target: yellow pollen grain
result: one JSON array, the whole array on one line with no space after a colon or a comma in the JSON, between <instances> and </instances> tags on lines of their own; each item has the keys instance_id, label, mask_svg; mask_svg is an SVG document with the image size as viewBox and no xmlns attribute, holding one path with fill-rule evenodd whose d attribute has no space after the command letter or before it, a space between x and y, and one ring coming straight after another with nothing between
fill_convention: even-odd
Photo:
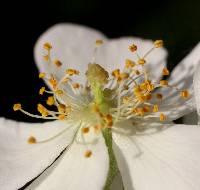
<instances>
[{"instance_id":1,"label":"yellow pollen grain","mask_svg":"<svg viewBox=\"0 0 200 190\"><path fill-rule=\"evenodd\" d=\"M57 107L58 111L61 113L65 113L66 109L66 106L63 104L59 104Z\"/></svg>"},{"instance_id":2,"label":"yellow pollen grain","mask_svg":"<svg viewBox=\"0 0 200 190\"><path fill-rule=\"evenodd\" d=\"M166 120L166 116L162 113L160 115L160 121L165 121Z\"/></svg>"},{"instance_id":3,"label":"yellow pollen grain","mask_svg":"<svg viewBox=\"0 0 200 190\"><path fill-rule=\"evenodd\" d=\"M44 117L48 116L49 114L47 110L42 104L38 104L37 107L38 112Z\"/></svg>"},{"instance_id":4,"label":"yellow pollen grain","mask_svg":"<svg viewBox=\"0 0 200 190\"><path fill-rule=\"evenodd\" d=\"M108 114L104 117L104 119L108 127L111 127L113 124L113 120L112 115Z\"/></svg>"},{"instance_id":5,"label":"yellow pollen grain","mask_svg":"<svg viewBox=\"0 0 200 190\"><path fill-rule=\"evenodd\" d=\"M118 78L120 75L120 71L121 70L117 69L113 71L112 72L112 76L115 76L113 77Z\"/></svg>"},{"instance_id":6,"label":"yellow pollen grain","mask_svg":"<svg viewBox=\"0 0 200 190\"><path fill-rule=\"evenodd\" d=\"M41 87L39 91L39 94L42 95L43 95L45 91L45 87Z\"/></svg>"},{"instance_id":7,"label":"yellow pollen grain","mask_svg":"<svg viewBox=\"0 0 200 190\"><path fill-rule=\"evenodd\" d=\"M128 79L129 75L128 73L121 73L120 76L121 79Z\"/></svg>"},{"instance_id":8,"label":"yellow pollen grain","mask_svg":"<svg viewBox=\"0 0 200 190\"><path fill-rule=\"evenodd\" d=\"M22 107L20 103L15 104L13 106L13 110L16 111L20 110L21 108Z\"/></svg>"},{"instance_id":9,"label":"yellow pollen grain","mask_svg":"<svg viewBox=\"0 0 200 190\"><path fill-rule=\"evenodd\" d=\"M156 96L156 98L162 100L163 99L163 95L159 93L157 93Z\"/></svg>"},{"instance_id":10,"label":"yellow pollen grain","mask_svg":"<svg viewBox=\"0 0 200 190\"><path fill-rule=\"evenodd\" d=\"M148 106L144 106L143 109L144 112L150 112L150 107Z\"/></svg>"},{"instance_id":11,"label":"yellow pollen grain","mask_svg":"<svg viewBox=\"0 0 200 190\"><path fill-rule=\"evenodd\" d=\"M132 52L138 51L137 50L137 46L134 44L133 44L129 46L129 50Z\"/></svg>"},{"instance_id":12,"label":"yellow pollen grain","mask_svg":"<svg viewBox=\"0 0 200 190\"><path fill-rule=\"evenodd\" d=\"M151 100L152 96L151 94L148 94L145 96L146 100Z\"/></svg>"},{"instance_id":13,"label":"yellow pollen grain","mask_svg":"<svg viewBox=\"0 0 200 190\"><path fill-rule=\"evenodd\" d=\"M160 83L161 86L168 86L168 81L166 80L161 80Z\"/></svg>"},{"instance_id":14,"label":"yellow pollen grain","mask_svg":"<svg viewBox=\"0 0 200 190\"><path fill-rule=\"evenodd\" d=\"M151 111L155 112L158 112L159 111L159 107L156 103L154 106L153 104L153 110Z\"/></svg>"},{"instance_id":15,"label":"yellow pollen grain","mask_svg":"<svg viewBox=\"0 0 200 190\"><path fill-rule=\"evenodd\" d=\"M62 84L64 84L70 81L70 78L68 77L66 77L62 80Z\"/></svg>"},{"instance_id":16,"label":"yellow pollen grain","mask_svg":"<svg viewBox=\"0 0 200 190\"><path fill-rule=\"evenodd\" d=\"M140 75L140 71L139 70L135 70L135 73L136 75Z\"/></svg>"},{"instance_id":17,"label":"yellow pollen grain","mask_svg":"<svg viewBox=\"0 0 200 190\"><path fill-rule=\"evenodd\" d=\"M44 78L46 75L46 73L39 73L39 78Z\"/></svg>"},{"instance_id":18,"label":"yellow pollen grain","mask_svg":"<svg viewBox=\"0 0 200 190\"><path fill-rule=\"evenodd\" d=\"M140 116L144 116L144 112L143 108L135 108L134 107L133 112Z\"/></svg>"},{"instance_id":19,"label":"yellow pollen grain","mask_svg":"<svg viewBox=\"0 0 200 190\"><path fill-rule=\"evenodd\" d=\"M138 60L138 64L140 65L144 65L146 63L145 59L142 58Z\"/></svg>"},{"instance_id":20,"label":"yellow pollen grain","mask_svg":"<svg viewBox=\"0 0 200 190\"><path fill-rule=\"evenodd\" d=\"M163 68L162 73L163 76L168 76L170 73L168 69L167 68Z\"/></svg>"},{"instance_id":21,"label":"yellow pollen grain","mask_svg":"<svg viewBox=\"0 0 200 190\"><path fill-rule=\"evenodd\" d=\"M53 96L49 96L47 100L46 101L47 105L51 106L54 105L55 101L54 102L54 97Z\"/></svg>"},{"instance_id":22,"label":"yellow pollen grain","mask_svg":"<svg viewBox=\"0 0 200 190\"><path fill-rule=\"evenodd\" d=\"M82 129L82 133L85 134L89 132L90 128L88 127L83 127Z\"/></svg>"},{"instance_id":23,"label":"yellow pollen grain","mask_svg":"<svg viewBox=\"0 0 200 190\"><path fill-rule=\"evenodd\" d=\"M155 41L154 42L154 47L157 48L163 47L164 43L163 40L157 40Z\"/></svg>"},{"instance_id":24,"label":"yellow pollen grain","mask_svg":"<svg viewBox=\"0 0 200 190\"><path fill-rule=\"evenodd\" d=\"M52 75L50 79L49 78L49 82L53 88L54 89L55 89L57 85L57 81L53 75Z\"/></svg>"},{"instance_id":25,"label":"yellow pollen grain","mask_svg":"<svg viewBox=\"0 0 200 190\"><path fill-rule=\"evenodd\" d=\"M131 68L135 66L135 64L132 60L128 59L126 59L125 62L125 67L128 68L126 69Z\"/></svg>"},{"instance_id":26,"label":"yellow pollen grain","mask_svg":"<svg viewBox=\"0 0 200 190\"><path fill-rule=\"evenodd\" d=\"M49 55L48 54L43 56L44 61L47 61L48 63L49 59Z\"/></svg>"},{"instance_id":27,"label":"yellow pollen grain","mask_svg":"<svg viewBox=\"0 0 200 190\"><path fill-rule=\"evenodd\" d=\"M180 96L183 98L188 98L190 95L188 90L183 90L180 92Z\"/></svg>"},{"instance_id":28,"label":"yellow pollen grain","mask_svg":"<svg viewBox=\"0 0 200 190\"><path fill-rule=\"evenodd\" d=\"M56 60L55 59L53 63L58 67L61 67L62 65L61 61L57 59Z\"/></svg>"},{"instance_id":29,"label":"yellow pollen grain","mask_svg":"<svg viewBox=\"0 0 200 190\"><path fill-rule=\"evenodd\" d=\"M29 145L30 144L36 144L37 142L36 138L32 136L30 136L27 141Z\"/></svg>"},{"instance_id":30,"label":"yellow pollen grain","mask_svg":"<svg viewBox=\"0 0 200 190\"><path fill-rule=\"evenodd\" d=\"M74 87L72 88L76 89L80 88L80 84L79 83L75 83L71 85Z\"/></svg>"},{"instance_id":31,"label":"yellow pollen grain","mask_svg":"<svg viewBox=\"0 0 200 190\"><path fill-rule=\"evenodd\" d=\"M52 45L48 42L46 42L43 46L44 49L48 50L48 51L52 49Z\"/></svg>"},{"instance_id":32,"label":"yellow pollen grain","mask_svg":"<svg viewBox=\"0 0 200 190\"><path fill-rule=\"evenodd\" d=\"M103 44L103 40L99 39L98 40L97 39L95 43L98 47L99 46Z\"/></svg>"},{"instance_id":33,"label":"yellow pollen grain","mask_svg":"<svg viewBox=\"0 0 200 190\"><path fill-rule=\"evenodd\" d=\"M67 69L66 72L66 74L70 75L68 76L79 75L79 71L74 69Z\"/></svg>"},{"instance_id":34,"label":"yellow pollen grain","mask_svg":"<svg viewBox=\"0 0 200 190\"><path fill-rule=\"evenodd\" d=\"M58 117L59 120L64 120L65 118L65 114L60 114Z\"/></svg>"},{"instance_id":35,"label":"yellow pollen grain","mask_svg":"<svg viewBox=\"0 0 200 190\"><path fill-rule=\"evenodd\" d=\"M92 153L92 151L88 150L86 152L85 150L84 156L87 158L91 157Z\"/></svg>"}]
</instances>

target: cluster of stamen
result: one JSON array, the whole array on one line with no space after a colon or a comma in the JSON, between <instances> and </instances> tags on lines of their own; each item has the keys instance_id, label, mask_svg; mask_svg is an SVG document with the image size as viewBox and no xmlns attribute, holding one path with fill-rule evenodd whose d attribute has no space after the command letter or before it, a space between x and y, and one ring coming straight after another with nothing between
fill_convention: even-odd
<instances>
[{"instance_id":1,"label":"cluster of stamen","mask_svg":"<svg viewBox=\"0 0 200 190\"><path fill-rule=\"evenodd\" d=\"M48 91L45 87L40 87L39 94L42 96L46 94L48 95L45 106L38 102L37 109L40 115L35 115L28 112L23 109L20 103L14 105L13 109L15 111L19 110L28 115L36 118L66 120L66 121L77 122L78 119L83 123L80 128L83 135L91 132L91 127L97 132L105 129L114 127L117 122L129 119L133 119L157 118L162 122L166 120L167 116L159 110L165 94L157 93L157 89L164 88L172 88L178 90L181 98L185 99L189 97L189 92L186 90L180 90L175 87L170 85L167 80L153 81L150 77L149 71L146 70L145 65L148 64L147 57L154 49L159 48L163 46L163 40L156 40L153 47L144 55L140 56L137 52L138 47L133 43L129 47L130 52L137 55L137 60L126 59L122 70L117 68L109 73L99 65L92 61L88 66L88 70L86 73L87 81L88 79L87 85L84 86L73 80L73 77L80 74L78 70L71 68L67 68L63 77L58 80L55 73L40 73L38 77L45 80L51 87L52 91ZM51 55L52 45L49 43L45 43L43 47L46 52L43 59L55 70L63 67L62 63L59 59L51 60ZM32 136L28 138L28 144L34 144L39 142ZM168 76L170 73L166 67L161 72L163 76ZM104 42L101 40L97 40L94 54L96 53L97 47ZM91 150L87 150L84 154L88 159L92 154ZM87 117L87 112L91 112L91 119ZM46 107L54 107L51 110ZM70 92L68 94L67 88ZM58 136L56 133L55 138Z\"/></svg>"}]
</instances>

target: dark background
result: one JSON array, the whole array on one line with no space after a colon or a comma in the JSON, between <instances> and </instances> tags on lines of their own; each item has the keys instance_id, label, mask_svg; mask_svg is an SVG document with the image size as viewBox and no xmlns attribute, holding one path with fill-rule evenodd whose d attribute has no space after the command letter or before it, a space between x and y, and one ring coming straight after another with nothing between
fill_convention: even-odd
<instances>
[{"instance_id":1,"label":"dark background","mask_svg":"<svg viewBox=\"0 0 200 190\"><path fill-rule=\"evenodd\" d=\"M110 38L122 36L131 35L154 39L163 39L170 54L168 60L170 70L200 41L200 0L155 0L141 1L137 0L128 1L122 0L118 1L90 0L47 0L35 1L26 1L8 1L1 5L1 62L1 72L0 79L1 85L0 92L0 116L25 121L35 121L20 113L13 112L12 107L14 103L21 102L27 110L35 109L39 99L38 91L40 87L44 85L42 81L38 79L38 71L34 64L33 55L33 46L40 34L53 24L61 22L71 22L91 26L103 32Z\"/></svg>"}]
</instances>

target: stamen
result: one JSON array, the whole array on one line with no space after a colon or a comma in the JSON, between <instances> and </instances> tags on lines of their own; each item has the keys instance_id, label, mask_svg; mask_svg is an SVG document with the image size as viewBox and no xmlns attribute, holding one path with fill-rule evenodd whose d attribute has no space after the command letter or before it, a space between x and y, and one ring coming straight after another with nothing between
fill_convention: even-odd
<instances>
[{"instance_id":1,"label":"stamen","mask_svg":"<svg viewBox=\"0 0 200 190\"><path fill-rule=\"evenodd\" d=\"M138 60L138 64L140 65L144 65L146 63L145 59L142 58Z\"/></svg>"},{"instance_id":2,"label":"stamen","mask_svg":"<svg viewBox=\"0 0 200 190\"><path fill-rule=\"evenodd\" d=\"M31 135L28 139L28 143L31 144L36 144L37 142L36 138L32 136Z\"/></svg>"},{"instance_id":3,"label":"stamen","mask_svg":"<svg viewBox=\"0 0 200 190\"><path fill-rule=\"evenodd\" d=\"M39 73L39 78L44 78L46 75L46 73Z\"/></svg>"},{"instance_id":4,"label":"stamen","mask_svg":"<svg viewBox=\"0 0 200 190\"><path fill-rule=\"evenodd\" d=\"M168 76L169 74L169 70L167 68L163 68L162 73L163 76Z\"/></svg>"},{"instance_id":5,"label":"stamen","mask_svg":"<svg viewBox=\"0 0 200 190\"><path fill-rule=\"evenodd\" d=\"M20 103L16 103L18 104L14 104L13 109L15 111L17 111L21 109L22 107Z\"/></svg>"},{"instance_id":6,"label":"stamen","mask_svg":"<svg viewBox=\"0 0 200 190\"><path fill-rule=\"evenodd\" d=\"M91 157L92 153L92 151L88 150L84 153L85 158L86 157L87 158Z\"/></svg>"},{"instance_id":7,"label":"stamen","mask_svg":"<svg viewBox=\"0 0 200 190\"><path fill-rule=\"evenodd\" d=\"M183 98L188 98L190 95L188 91L189 90L183 90L180 92L180 96Z\"/></svg>"},{"instance_id":8,"label":"stamen","mask_svg":"<svg viewBox=\"0 0 200 190\"><path fill-rule=\"evenodd\" d=\"M132 52L138 51L137 50L137 46L134 44L133 44L129 46L129 50Z\"/></svg>"},{"instance_id":9,"label":"stamen","mask_svg":"<svg viewBox=\"0 0 200 190\"><path fill-rule=\"evenodd\" d=\"M43 48L49 51L52 49L52 45L50 43L46 42L43 46Z\"/></svg>"},{"instance_id":10,"label":"stamen","mask_svg":"<svg viewBox=\"0 0 200 190\"><path fill-rule=\"evenodd\" d=\"M154 42L154 47L157 48L163 47L164 43L163 40L157 40L155 41Z\"/></svg>"},{"instance_id":11,"label":"stamen","mask_svg":"<svg viewBox=\"0 0 200 190\"><path fill-rule=\"evenodd\" d=\"M168 81L166 80L161 80L160 83L160 85L164 87L167 86L168 86Z\"/></svg>"},{"instance_id":12,"label":"stamen","mask_svg":"<svg viewBox=\"0 0 200 190\"><path fill-rule=\"evenodd\" d=\"M55 101L54 100L54 96L49 96L46 102L47 104L47 105L51 106L54 105Z\"/></svg>"},{"instance_id":13,"label":"stamen","mask_svg":"<svg viewBox=\"0 0 200 190\"><path fill-rule=\"evenodd\" d=\"M160 115L160 121L165 121L166 120L166 116L162 113Z\"/></svg>"},{"instance_id":14,"label":"stamen","mask_svg":"<svg viewBox=\"0 0 200 190\"><path fill-rule=\"evenodd\" d=\"M41 95L43 95L45 91L45 87L41 87L43 88L40 88L39 93Z\"/></svg>"},{"instance_id":15,"label":"stamen","mask_svg":"<svg viewBox=\"0 0 200 190\"><path fill-rule=\"evenodd\" d=\"M61 67L62 65L61 60L60 62L57 58L56 61L55 59L53 63L58 67Z\"/></svg>"},{"instance_id":16,"label":"stamen","mask_svg":"<svg viewBox=\"0 0 200 190\"><path fill-rule=\"evenodd\" d=\"M82 129L82 133L86 134L87 133L88 133L90 129L88 128L90 127L83 127Z\"/></svg>"}]
</instances>

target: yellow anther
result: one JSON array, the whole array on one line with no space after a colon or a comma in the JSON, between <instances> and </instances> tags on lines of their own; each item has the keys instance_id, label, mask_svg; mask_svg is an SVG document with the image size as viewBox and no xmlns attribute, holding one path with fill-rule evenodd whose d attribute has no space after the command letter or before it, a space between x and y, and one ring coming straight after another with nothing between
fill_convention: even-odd
<instances>
[{"instance_id":1,"label":"yellow anther","mask_svg":"<svg viewBox=\"0 0 200 190\"><path fill-rule=\"evenodd\" d=\"M63 90L59 89L54 92L58 95L63 95L64 94Z\"/></svg>"},{"instance_id":2,"label":"yellow anther","mask_svg":"<svg viewBox=\"0 0 200 190\"><path fill-rule=\"evenodd\" d=\"M36 144L37 142L36 138L32 136L29 137L27 142L30 144Z\"/></svg>"},{"instance_id":3,"label":"yellow anther","mask_svg":"<svg viewBox=\"0 0 200 190\"><path fill-rule=\"evenodd\" d=\"M144 106L143 109L144 112L150 112L150 107L148 106Z\"/></svg>"},{"instance_id":4,"label":"yellow anther","mask_svg":"<svg viewBox=\"0 0 200 190\"><path fill-rule=\"evenodd\" d=\"M54 90L57 86L57 81L53 75L51 75L51 79L50 77L49 82L53 88Z\"/></svg>"},{"instance_id":5,"label":"yellow anther","mask_svg":"<svg viewBox=\"0 0 200 190\"><path fill-rule=\"evenodd\" d=\"M68 76L79 75L79 71L74 69L67 69L66 72L66 74L70 75Z\"/></svg>"},{"instance_id":6,"label":"yellow anther","mask_svg":"<svg viewBox=\"0 0 200 190\"><path fill-rule=\"evenodd\" d=\"M59 120L64 120L65 118L65 114L60 114L58 117Z\"/></svg>"},{"instance_id":7,"label":"yellow anther","mask_svg":"<svg viewBox=\"0 0 200 190\"><path fill-rule=\"evenodd\" d=\"M38 112L44 117L48 116L49 114L47 110L42 104L38 104L37 107Z\"/></svg>"},{"instance_id":8,"label":"yellow anther","mask_svg":"<svg viewBox=\"0 0 200 190\"><path fill-rule=\"evenodd\" d=\"M95 125L94 127L94 131L97 133L99 133L103 127L102 125Z\"/></svg>"},{"instance_id":9,"label":"yellow anther","mask_svg":"<svg viewBox=\"0 0 200 190\"><path fill-rule=\"evenodd\" d=\"M168 81L166 80L161 80L160 83L161 86L168 86Z\"/></svg>"},{"instance_id":10,"label":"yellow anther","mask_svg":"<svg viewBox=\"0 0 200 190\"><path fill-rule=\"evenodd\" d=\"M132 52L138 51L137 50L137 46L134 44L133 44L129 46L129 50Z\"/></svg>"},{"instance_id":11,"label":"yellow anther","mask_svg":"<svg viewBox=\"0 0 200 190\"><path fill-rule=\"evenodd\" d=\"M87 158L91 157L92 153L92 151L88 150L84 153L85 158L86 157Z\"/></svg>"},{"instance_id":12,"label":"yellow anther","mask_svg":"<svg viewBox=\"0 0 200 190\"><path fill-rule=\"evenodd\" d=\"M63 84L68 83L66 82L70 81L70 78L69 77L65 77L62 81Z\"/></svg>"},{"instance_id":13,"label":"yellow anther","mask_svg":"<svg viewBox=\"0 0 200 190\"><path fill-rule=\"evenodd\" d=\"M162 113L160 115L160 121L165 121L166 120L166 116Z\"/></svg>"},{"instance_id":14,"label":"yellow anther","mask_svg":"<svg viewBox=\"0 0 200 190\"><path fill-rule=\"evenodd\" d=\"M146 96L142 94L138 95L136 97L138 101L143 102L146 100Z\"/></svg>"},{"instance_id":15,"label":"yellow anther","mask_svg":"<svg viewBox=\"0 0 200 190\"><path fill-rule=\"evenodd\" d=\"M18 104L14 104L13 109L15 111L16 111L20 110L22 106L21 105L20 103L16 103Z\"/></svg>"},{"instance_id":16,"label":"yellow anther","mask_svg":"<svg viewBox=\"0 0 200 190\"><path fill-rule=\"evenodd\" d=\"M104 119L108 127L111 127L113 124L113 120L112 115L108 114L104 117Z\"/></svg>"},{"instance_id":17,"label":"yellow anther","mask_svg":"<svg viewBox=\"0 0 200 190\"><path fill-rule=\"evenodd\" d=\"M56 60L55 59L53 63L58 67L61 67L62 65L61 61L57 59Z\"/></svg>"},{"instance_id":18,"label":"yellow anther","mask_svg":"<svg viewBox=\"0 0 200 190\"><path fill-rule=\"evenodd\" d=\"M151 100L152 96L151 94L147 94L146 96L145 94L145 98L148 102L148 100Z\"/></svg>"},{"instance_id":19,"label":"yellow anther","mask_svg":"<svg viewBox=\"0 0 200 190\"><path fill-rule=\"evenodd\" d=\"M48 51L52 49L52 45L50 43L46 42L43 46L44 49L48 50Z\"/></svg>"},{"instance_id":20,"label":"yellow anther","mask_svg":"<svg viewBox=\"0 0 200 190\"><path fill-rule=\"evenodd\" d=\"M135 64L132 60L128 59L126 59L125 62L125 67L127 68L131 68L135 66Z\"/></svg>"},{"instance_id":21,"label":"yellow anther","mask_svg":"<svg viewBox=\"0 0 200 190\"><path fill-rule=\"evenodd\" d=\"M87 133L89 132L90 128L88 127L83 127L82 129L82 133L86 134Z\"/></svg>"},{"instance_id":22,"label":"yellow anther","mask_svg":"<svg viewBox=\"0 0 200 190\"><path fill-rule=\"evenodd\" d=\"M42 95L43 95L45 91L45 87L41 87L39 91L39 94Z\"/></svg>"},{"instance_id":23,"label":"yellow anther","mask_svg":"<svg viewBox=\"0 0 200 190\"><path fill-rule=\"evenodd\" d=\"M80 84L79 83L75 83L71 85L74 87L72 88L76 89L80 88Z\"/></svg>"},{"instance_id":24,"label":"yellow anther","mask_svg":"<svg viewBox=\"0 0 200 190\"><path fill-rule=\"evenodd\" d=\"M54 97L53 96L49 96L47 100L46 101L47 105L51 106L54 105L55 101L54 102Z\"/></svg>"},{"instance_id":25,"label":"yellow anther","mask_svg":"<svg viewBox=\"0 0 200 190\"><path fill-rule=\"evenodd\" d=\"M154 47L157 48L163 47L164 43L163 40L157 40L155 41L154 42Z\"/></svg>"},{"instance_id":26,"label":"yellow anther","mask_svg":"<svg viewBox=\"0 0 200 190\"><path fill-rule=\"evenodd\" d=\"M180 96L183 98L188 98L190 95L188 90L183 90L180 92Z\"/></svg>"},{"instance_id":27,"label":"yellow anther","mask_svg":"<svg viewBox=\"0 0 200 190\"><path fill-rule=\"evenodd\" d=\"M46 73L39 73L39 78L44 78L46 75Z\"/></svg>"},{"instance_id":28,"label":"yellow anther","mask_svg":"<svg viewBox=\"0 0 200 190\"><path fill-rule=\"evenodd\" d=\"M50 57L49 58L49 54L43 56L44 61L48 62Z\"/></svg>"},{"instance_id":29,"label":"yellow anther","mask_svg":"<svg viewBox=\"0 0 200 190\"><path fill-rule=\"evenodd\" d=\"M144 115L144 111L143 108L135 108L134 107L133 112L140 116L143 116Z\"/></svg>"},{"instance_id":30,"label":"yellow anther","mask_svg":"<svg viewBox=\"0 0 200 190\"><path fill-rule=\"evenodd\" d=\"M102 45L103 44L103 40L97 39L99 40L96 40L95 44L98 46Z\"/></svg>"},{"instance_id":31,"label":"yellow anther","mask_svg":"<svg viewBox=\"0 0 200 190\"><path fill-rule=\"evenodd\" d=\"M159 93L156 94L157 99L160 99L160 101L163 97L163 95Z\"/></svg>"},{"instance_id":32,"label":"yellow anther","mask_svg":"<svg viewBox=\"0 0 200 190\"><path fill-rule=\"evenodd\" d=\"M155 112L158 112L159 111L159 107L156 103L154 106L153 104L153 110L151 111Z\"/></svg>"},{"instance_id":33,"label":"yellow anther","mask_svg":"<svg viewBox=\"0 0 200 190\"><path fill-rule=\"evenodd\" d=\"M135 73L136 75L140 75L140 71L139 70L135 70Z\"/></svg>"},{"instance_id":34,"label":"yellow anther","mask_svg":"<svg viewBox=\"0 0 200 190\"><path fill-rule=\"evenodd\" d=\"M140 95L142 91L141 87L139 86L135 86L133 89L134 94L136 95Z\"/></svg>"},{"instance_id":35,"label":"yellow anther","mask_svg":"<svg viewBox=\"0 0 200 190\"><path fill-rule=\"evenodd\" d=\"M163 76L168 76L169 74L169 70L167 68L163 68L162 73Z\"/></svg>"},{"instance_id":36,"label":"yellow anther","mask_svg":"<svg viewBox=\"0 0 200 190\"><path fill-rule=\"evenodd\" d=\"M58 111L61 113L65 113L66 111L66 106L63 104L59 104L57 107Z\"/></svg>"},{"instance_id":37,"label":"yellow anther","mask_svg":"<svg viewBox=\"0 0 200 190\"><path fill-rule=\"evenodd\" d=\"M145 59L142 58L138 60L138 64L140 65L144 65L146 63Z\"/></svg>"}]
</instances>

